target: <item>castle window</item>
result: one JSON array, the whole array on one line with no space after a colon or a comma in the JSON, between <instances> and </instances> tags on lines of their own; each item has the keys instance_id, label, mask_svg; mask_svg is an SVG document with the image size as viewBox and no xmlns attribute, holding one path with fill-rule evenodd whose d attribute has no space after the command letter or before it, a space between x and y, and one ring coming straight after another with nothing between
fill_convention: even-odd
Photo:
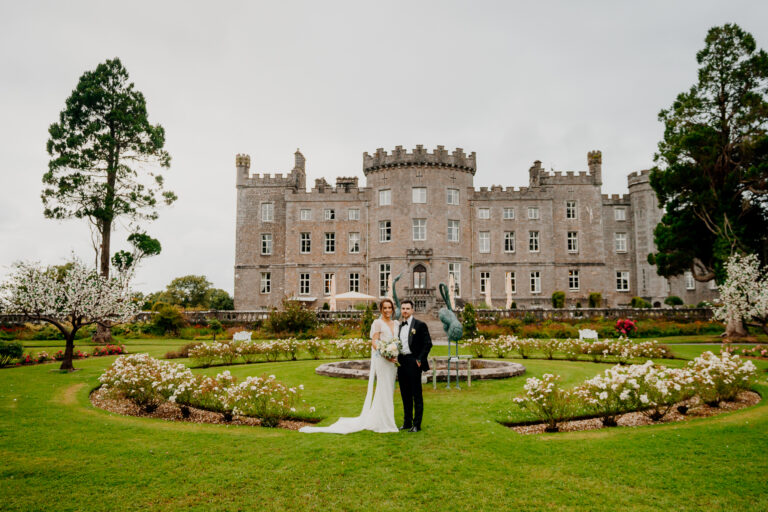
<instances>
[{"instance_id":1,"label":"castle window","mask_svg":"<svg viewBox=\"0 0 768 512\"><path fill-rule=\"evenodd\" d=\"M504 252L511 253L515 252L515 232L504 232Z\"/></svg>"},{"instance_id":2,"label":"castle window","mask_svg":"<svg viewBox=\"0 0 768 512\"><path fill-rule=\"evenodd\" d=\"M622 207L623 208L615 208L614 211L614 215L615 221L625 221L626 219L626 209Z\"/></svg>"},{"instance_id":3,"label":"castle window","mask_svg":"<svg viewBox=\"0 0 768 512\"><path fill-rule=\"evenodd\" d=\"M576 219L577 217L577 212L576 201L570 200L566 202L566 219Z\"/></svg>"},{"instance_id":4,"label":"castle window","mask_svg":"<svg viewBox=\"0 0 768 512\"><path fill-rule=\"evenodd\" d=\"M505 277L507 281L509 284L509 289L512 294L516 293L516 273L514 272L505 272Z\"/></svg>"},{"instance_id":5,"label":"castle window","mask_svg":"<svg viewBox=\"0 0 768 512\"><path fill-rule=\"evenodd\" d=\"M269 294L271 291L271 272L261 272L260 287L260 294Z\"/></svg>"},{"instance_id":6,"label":"castle window","mask_svg":"<svg viewBox=\"0 0 768 512\"><path fill-rule=\"evenodd\" d=\"M303 221L310 221L312 218L312 210L310 209L301 209L300 212L300 220Z\"/></svg>"},{"instance_id":7,"label":"castle window","mask_svg":"<svg viewBox=\"0 0 768 512\"><path fill-rule=\"evenodd\" d=\"M529 231L529 252L539 252L540 248L539 241L539 231Z\"/></svg>"},{"instance_id":8,"label":"castle window","mask_svg":"<svg viewBox=\"0 0 768 512\"><path fill-rule=\"evenodd\" d=\"M348 220L351 221L355 221L360 220L360 209L356 208L352 208L348 209Z\"/></svg>"},{"instance_id":9,"label":"castle window","mask_svg":"<svg viewBox=\"0 0 768 512\"><path fill-rule=\"evenodd\" d=\"M302 232L300 235L300 252L303 254L309 254L311 251L311 233L307 232Z\"/></svg>"},{"instance_id":10,"label":"castle window","mask_svg":"<svg viewBox=\"0 0 768 512\"><path fill-rule=\"evenodd\" d=\"M618 253L627 252L627 233L615 233L614 237L615 245L615 251Z\"/></svg>"},{"instance_id":11,"label":"castle window","mask_svg":"<svg viewBox=\"0 0 768 512\"><path fill-rule=\"evenodd\" d=\"M360 292L360 273L349 273L349 292Z\"/></svg>"},{"instance_id":12,"label":"castle window","mask_svg":"<svg viewBox=\"0 0 768 512\"><path fill-rule=\"evenodd\" d=\"M391 272L391 267L389 263L379 263L379 293L380 297L386 296L388 289L389 283L388 283Z\"/></svg>"},{"instance_id":13,"label":"castle window","mask_svg":"<svg viewBox=\"0 0 768 512\"><path fill-rule=\"evenodd\" d=\"M414 241L422 241L426 240L426 219L412 219L412 236Z\"/></svg>"},{"instance_id":14,"label":"castle window","mask_svg":"<svg viewBox=\"0 0 768 512\"><path fill-rule=\"evenodd\" d=\"M335 210L333 209L324 209L324 220L328 221L335 220L336 216L335 215Z\"/></svg>"},{"instance_id":15,"label":"castle window","mask_svg":"<svg viewBox=\"0 0 768 512\"><path fill-rule=\"evenodd\" d=\"M299 295L309 295L310 291L310 273L300 273L299 280Z\"/></svg>"},{"instance_id":16,"label":"castle window","mask_svg":"<svg viewBox=\"0 0 768 512\"><path fill-rule=\"evenodd\" d=\"M513 220L515 217L515 212L514 208L509 207L505 207L504 209L503 207L503 219L506 220Z\"/></svg>"},{"instance_id":17,"label":"castle window","mask_svg":"<svg viewBox=\"0 0 768 512\"><path fill-rule=\"evenodd\" d=\"M629 271L616 271L616 291L629 291Z\"/></svg>"},{"instance_id":18,"label":"castle window","mask_svg":"<svg viewBox=\"0 0 768 512\"><path fill-rule=\"evenodd\" d=\"M695 281L693 275L691 271L685 271L684 276L685 286L686 290L695 290Z\"/></svg>"},{"instance_id":19,"label":"castle window","mask_svg":"<svg viewBox=\"0 0 768 512\"><path fill-rule=\"evenodd\" d=\"M392 197L391 193L391 189L385 189L379 191L379 206L386 206L391 205L391 201Z\"/></svg>"},{"instance_id":20,"label":"castle window","mask_svg":"<svg viewBox=\"0 0 768 512\"><path fill-rule=\"evenodd\" d=\"M456 297L460 297L461 268L461 263L448 263L448 268L449 276L453 275L455 286L454 293Z\"/></svg>"},{"instance_id":21,"label":"castle window","mask_svg":"<svg viewBox=\"0 0 768 512\"><path fill-rule=\"evenodd\" d=\"M486 293L486 290L490 283L489 284L490 278L490 272L480 272L480 293ZM492 307L489 303L488 307Z\"/></svg>"},{"instance_id":22,"label":"castle window","mask_svg":"<svg viewBox=\"0 0 768 512\"><path fill-rule=\"evenodd\" d=\"M541 293L541 275L539 271L531 271L530 274L530 289L531 293Z\"/></svg>"},{"instance_id":23,"label":"castle window","mask_svg":"<svg viewBox=\"0 0 768 512\"><path fill-rule=\"evenodd\" d=\"M427 187L412 187L412 202L414 203L423 204L427 202Z\"/></svg>"},{"instance_id":24,"label":"castle window","mask_svg":"<svg viewBox=\"0 0 768 512\"><path fill-rule=\"evenodd\" d=\"M478 211L478 219L480 219L485 220L490 219L490 208L479 208Z\"/></svg>"},{"instance_id":25,"label":"castle window","mask_svg":"<svg viewBox=\"0 0 768 512\"><path fill-rule=\"evenodd\" d=\"M490 253L490 231L480 231L479 234L479 253Z\"/></svg>"},{"instance_id":26,"label":"castle window","mask_svg":"<svg viewBox=\"0 0 768 512\"><path fill-rule=\"evenodd\" d=\"M262 222L274 222L274 203L261 203L261 216Z\"/></svg>"},{"instance_id":27,"label":"castle window","mask_svg":"<svg viewBox=\"0 0 768 512\"><path fill-rule=\"evenodd\" d=\"M334 278L335 274L331 273L325 273L324 276L324 295L330 295L332 290L332 282Z\"/></svg>"},{"instance_id":28,"label":"castle window","mask_svg":"<svg viewBox=\"0 0 768 512\"><path fill-rule=\"evenodd\" d=\"M568 278L569 290L574 291L578 291L580 287L579 276L579 270L569 270L568 274Z\"/></svg>"},{"instance_id":29,"label":"castle window","mask_svg":"<svg viewBox=\"0 0 768 512\"><path fill-rule=\"evenodd\" d=\"M528 207L527 212L528 210L528 219L534 220L538 220L539 218L539 208L537 207Z\"/></svg>"},{"instance_id":30,"label":"castle window","mask_svg":"<svg viewBox=\"0 0 768 512\"><path fill-rule=\"evenodd\" d=\"M361 236L359 232L349 232L349 253L356 254L360 253L360 248Z\"/></svg>"},{"instance_id":31,"label":"castle window","mask_svg":"<svg viewBox=\"0 0 768 512\"><path fill-rule=\"evenodd\" d=\"M423 265L419 264L414 267L413 272L413 289L426 289L426 269Z\"/></svg>"},{"instance_id":32,"label":"castle window","mask_svg":"<svg viewBox=\"0 0 768 512\"><path fill-rule=\"evenodd\" d=\"M448 220L447 234L447 238L449 242L459 242L459 220Z\"/></svg>"},{"instance_id":33,"label":"castle window","mask_svg":"<svg viewBox=\"0 0 768 512\"><path fill-rule=\"evenodd\" d=\"M447 198L446 200L447 204L452 205L458 205L459 203L459 189L449 188L447 190Z\"/></svg>"},{"instance_id":34,"label":"castle window","mask_svg":"<svg viewBox=\"0 0 768 512\"><path fill-rule=\"evenodd\" d=\"M571 231L567 233L567 251L570 253L578 253L578 232Z\"/></svg>"},{"instance_id":35,"label":"castle window","mask_svg":"<svg viewBox=\"0 0 768 512\"><path fill-rule=\"evenodd\" d=\"M324 249L325 253L335 253L336 232L326 232L325 235L325 244Z\"/></svg>"},{"instance_id":36,"label":"castle window","mask_svg":"<svg viewBox=\"0 0 768 512\"><path fill-rule=\"evenodd\" d=\"M391 235L392 237L391 228L391 220L384 220L379 222L379 236L380 242L387 242L391 241Z\"/></svg>"},{"instance_id":37,"label":"castle window","mask_svg":"<svg viewBox=\"0 0 768 512\"><path fill-rule=\"evenodd\" d=\"M268 233L263 233L265 234L261 234L261 255L271 255L272 253L273 241L272 234Z\"/></svg>"}]
</instances>

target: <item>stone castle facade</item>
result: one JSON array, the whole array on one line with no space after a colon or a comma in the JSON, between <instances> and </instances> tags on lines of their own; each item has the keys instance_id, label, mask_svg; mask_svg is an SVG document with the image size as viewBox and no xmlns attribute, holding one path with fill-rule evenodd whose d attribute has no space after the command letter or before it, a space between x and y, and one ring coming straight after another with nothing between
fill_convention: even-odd
<instances>
[{"instance_id":1,"label":"stone castle facade","mask_svg":"<svg viewBox=\"0 0 768 512\"><path fill-rule=\"evenodd\" d=\"M413 298L419 310L433 310L442 304L436 287L454 274L459 299L475 303L486 302L488 287L493 307L504 308L509 285L518 308L549 307L553 291L565 291L567 307L587 306L590 292L601 292L604 307L626 306L635 295L660 306L668 295L678 295L687 305L714 297L717 291L687 275L668 280L657 275L646 256L654 251L653 230L662 217L646 171L628 174L629 195L602 195L602 155L598 150L587 153L588 172L547 172L537 160L529 170L529 186L517 188L499 186L475 188L476 154L445 150L441 145L431 152L418 145L411 153L398 146L390 154L382 149L362 155L366 186L360 187L357 177L337 178L335 187L320 177L308 191L304 156L297 149L294 167L287 175L250 175L250 156L237 154L237 209L235 277L235 308L243 311L277 306L287 296L319 308L330 297L332 276L339 294L350 291L381 297L385 294L389 276L403 275L397 286L399 296Z\"/></svg>"}]
</instances>

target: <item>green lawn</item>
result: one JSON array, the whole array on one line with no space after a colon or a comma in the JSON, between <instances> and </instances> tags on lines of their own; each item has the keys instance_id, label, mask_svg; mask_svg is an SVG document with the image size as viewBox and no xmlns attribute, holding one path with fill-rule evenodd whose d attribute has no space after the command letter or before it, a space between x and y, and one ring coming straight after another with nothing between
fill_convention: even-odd
<instances>
[{"instance_id":1,"label":"green lawn","mask_svg":"<svg viewBox=\"0 0 768 512\"><path fill-rule=\"evenodd\" d=\"M764 402L753 408L685 423L524 437L495 422L500 412L511 410L524 419L510 399L521 392L525 378L473 383L472 389L454 390L425 386L425 430L418 434L376 434L365 432L343 436L243 427L183 424L114 415L90 406L87 393L97 385L97 378L114 357L76 361L77 373L61 374L50 364L0 370L0 497L3 510L373 510L416 509L439 510L768 510L764 476L768 473L768 407ZM322 424L330 424L340 415L358 415L367 382L315 376L316 360L289 362L234 365L230 371L240 377L271 372L288 384L305 384L305 398L327 416ZM531 376L551 372L562 374L570 386L607 368L606 364L531 359L522 361ZM186 342L179 340L136 340L127 344L131 352L145 351L158 357ZM716 345L673 346L678 357L690 358ZM36 351L58 347L57 342L30 342ZM768 392L767 375L762 372L758 392ZM396 417L401 418L400 403L396 400ZM214 374L222 368L199 370ZM440 356L447 347L433 349ZM757 362L763 372L768 364ZM669 365L686 364L677 359Z\"/></svg>"}]
</instances>

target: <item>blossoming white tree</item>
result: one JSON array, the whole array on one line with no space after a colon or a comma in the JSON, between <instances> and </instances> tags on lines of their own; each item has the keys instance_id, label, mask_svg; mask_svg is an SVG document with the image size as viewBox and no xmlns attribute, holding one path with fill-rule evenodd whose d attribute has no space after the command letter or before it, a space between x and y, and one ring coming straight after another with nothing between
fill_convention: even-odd
<instances>
[{"instance_id":1,"label":"blossoming white tree","mask_svg":"<svg viewBox=\"0 0 768 512\"><path fill-rule=\"evenodd\" d=\"M720 289L720 297L722 305L714 308L714 315L716 319L727 323L726 337L744 337L747 333L743 323L759 326L768 334L768 270L761 269L758 257L753 254L747 255L735 254L729 258L726 264L727 277Z\"/></svg>"},{"instance_id":2,"label":"blossoming white tree","mask_svg":"<svg viewBox=\"0 0 768 512\"><path fill-rule=\"evenodd\" d=\"M79 261L74 260L68 270L60 275L35 263L18 263L7 281L0 286L0 306L5 312L23 315L32 320L48 322L60 330L67 342L61 370L74 370L72 362L75 336L78 330L86 325L109 321L115 322L126 321L135 315L139 308L131 298L129 273L120 274L114 278L103 278L95 269L89 268Z\"/></svg>"}]
</instances>

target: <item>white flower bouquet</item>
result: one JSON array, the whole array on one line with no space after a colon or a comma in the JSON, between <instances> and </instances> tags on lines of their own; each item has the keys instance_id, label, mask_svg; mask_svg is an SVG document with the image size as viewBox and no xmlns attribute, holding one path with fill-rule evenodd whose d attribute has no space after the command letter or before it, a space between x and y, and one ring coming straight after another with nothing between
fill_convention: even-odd
<instances>
[{"instance_id":1,"label":"white flower bouquet","mask_svg":"<svg viewBox=\"0 0 768 512\"><path fill-rule=\"evenodd\" d=\"M398 356L401 352L402 346L402 342L397 337L389 337L385 338L380 338L376 343L376 349L379 354L386 359L396 361Z\"/></svg>"}]
</instances>

